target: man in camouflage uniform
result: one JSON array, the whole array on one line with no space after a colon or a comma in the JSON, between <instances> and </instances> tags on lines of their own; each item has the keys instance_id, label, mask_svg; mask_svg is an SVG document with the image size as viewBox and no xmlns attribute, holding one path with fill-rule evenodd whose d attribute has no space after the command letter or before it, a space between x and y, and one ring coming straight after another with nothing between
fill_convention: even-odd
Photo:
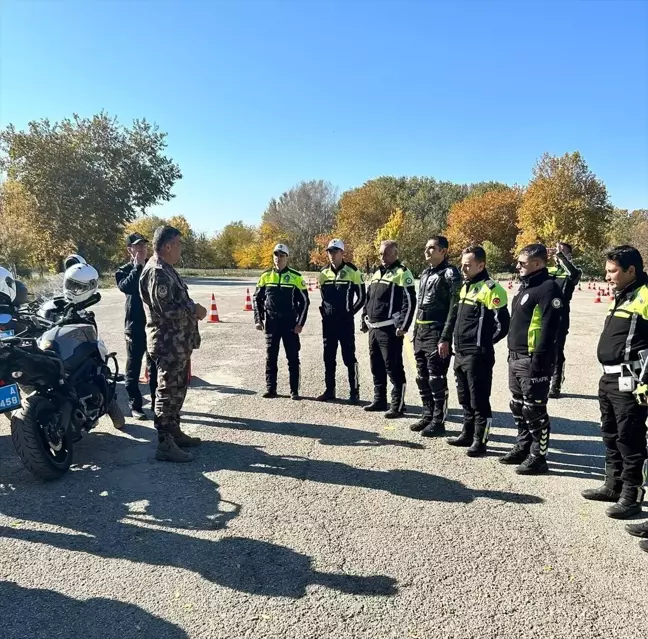
<instances>
[{"instance_id":1,"label":"man in camouflage uniform","mask_svg":"<svg viewBox=\"0 0 648 639\"><path fill-rule=\"evenodd\" d=\"M200 445L200 439L185 435L180 428L180 414L186 395L191 353L201 345L197 321L204 319L207 313L206 309L190 299L186 285L173 266L179 261L181 253L181 233L173 227L163 225L155 231L153 243L155 252L142 271L140 282L140 290L147 318L147 349L158 368L158 384L156 394L154 423L158 432L158 446L155 458L161 461L186 462L193 460L192 454L181 449Z\"/></svg>"}]
</instances>

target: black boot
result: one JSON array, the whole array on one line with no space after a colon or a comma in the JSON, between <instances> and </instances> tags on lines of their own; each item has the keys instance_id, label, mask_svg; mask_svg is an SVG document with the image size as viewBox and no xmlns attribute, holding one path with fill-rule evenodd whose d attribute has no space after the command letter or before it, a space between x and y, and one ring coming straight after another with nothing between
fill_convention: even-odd
<instances>
[{"instance_id":1,"label":"black boot","mask_svg":"<svg viewBox=\"0 0 648 639\"><path fill-rule=\"evenodd\" d=\"M548 473L549 468L547 464L546 457L542 455L535 455L529 454L526 458L516 469L515 473L522 475L533 475Z\"/></svg>"},{"instance_id":2,"label":"black boot","mask_svg":"<svg viewBox=\"0 0 648 639\"><path fill-rule=\"evenodd\" d=\"M421 431L421 435L425 437L437 437L444 436L446 433L445 424L442 422L433 420Z\"/></svg>"},{"instance_id":3,"label":"black boot","mask_svg":"<svg viewBox=\"0 0 648 639\"><path fill-rule=\"evenodd\" d=\"M461 432L459 436L453 437L447 439L447 443L453 446L462 447L468 447L472 444L474 436L474 424L468 424L464 423Z\"/></svg>"},{"instance_id":4,"label":"black boot","mask_svg":"<svg viewBox=\"0 0 648 639\"><path fill-rule=\"evenodd\" d=\"M647 552L648 552L648 540L644 540L639 543L639 547L642 551Z\"/></svg>"},{"instance_id":5,"label":"black boot","mask_svg":"<svg viewBox=\"0 0 648 639\"><path fill-rule=\"evenodd\" d=\"M626 532L636 537L639 537L644 539L648 539L648 521L638 524L627 524L625 527Z\"/></svg>"},{"instance_id":6,"label":"black boot","mask_svg":"<svg viewBox=\"0 0 648 639\"><path fill-rule=\"evenodd\" d=\"M470 446L465 453L470 457L477 457L484 456L487 451L486 444L482 442L480 438L475 438Z\"/></svg>"},{"instance_id":7,"label":"black boot","mask_svg":"<svg viewBox=\"0 0 648 639\"><path fill-rule=\"evenodd\" d=\"M327 387L325 391L315 399L318 401L324 402L331 401L336 401L336 394L335 389L330 389L332 388Z\"/></svg>"},{"instance_id":8,"label":"black boot","mask_svg":"<svg viewBox=\"0 0 648 639\"><path fill-rule=\"evenodd\" d=\"M613 480L606 479L605 483L596 488L585 489L581 493L582 497L588 500L616 503L620 499L622 484Z\"/></svg>"},{"instance_id":9,"label":"black boot","mask_svg":"<svg viewBox=\"0 0 648 639\"><path fill-rule=\"evenodd\" d=\"M642 508L642 504L645 493L644 488L630 487L624 486L619 499L616 503L606 509L606 515L611 518L620 519L625 519L641 512Z\"/></svg>"},{"instance_id":10,"label":"black boot","mask_svg":"<svg viewBox=\"0 0 648 639\"><path fill-rule=\"evenodd\" d=\"M348 368L348 375L350 391L349 400L351 404L357 404L360 400L360 390L359 383L358 366L357 362Z\"/></svg>"},{"instance_id":11,"label":"black boot","mask_svg":"<svg viewBox=\"0 0 648 639\"><path fill-rule=\"evenodd\" d=\"M388 406L387 402L386 397L375 397L372 403L364 407L364 410L370 412L382 412L387 410Z\"/></svg>"},{"instance_id":12,"label":"black boot","mask_svg":"<svg viewBox=\"0 0 648 639\"><path fill-rule=\"evenodd\" d=\"M561 394L561 390L560 386L556 384L555 386L553 383L550 389L548 397L553 399L557 399L560 398Z\"/></svg>"},{"instance_id":13,"label":"black boot","mask_svg":"<svg viewBox=\"0 0 648 639\"><path fill-rule=\"evenodd\" d=\"M521 447L516 444L511 450L499 459L499 463L509 465L516 465L522 463L528 456L528 450Z\"/></svg>"},{"instance_id":14,"label":"black boot","mask_svg":"<svg viewBox=\"0 0 648 639\"><path fill-rule=\"evenodd\" d=\"M432 420L432 415L433 405L430 400L423 400L423 407L422 418L410 426L410 430L413 432L419 432L426 428L430 424Z\"/></svg>"},{"instance_id":15,"label":"black boot","mask_svg":"<svg viewBox=\"0 0 648 639\"><path fill-rule=\"evenodd\" d=\"M272 398L277 398L278 396L276 390L267 390L262 396L262 397L267 399Z\"/></svg>"},{"instance_id":16,"label":"black boot","mask_svg":"<svg viewBox=\"0 0 648 639\"><path fill-rule=\"evenodd\" d=\"M385 413L384 417L388 419L394 419L403 417L405 410L405 393L406 385L404 383L401 387L394 386L392 389L390 409Z\"/></svg>"}]
</instances>

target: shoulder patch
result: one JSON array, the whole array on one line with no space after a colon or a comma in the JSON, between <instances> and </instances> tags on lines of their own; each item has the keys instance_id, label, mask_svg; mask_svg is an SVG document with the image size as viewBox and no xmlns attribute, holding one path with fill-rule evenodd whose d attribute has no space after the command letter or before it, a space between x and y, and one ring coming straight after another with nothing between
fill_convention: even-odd
<instances>
[{"instance_id":1,"label":"shoulder patch","mask_svg":"<svg viewBox=\"0 0 648 639\"><path fill-rule=\"evenodd\" d=\"M562 307L562 300L559 298L554 298L551 303L553 307L557 309Z\"/></svg>"},{"instance_id":2,"label":"shoulder patch","mask_svg":"<svg viewBox=\"0 0 648 639\"><path fill-rule=\"evenodd\" d=\"M492 298L491 302L493 306L498 307L502 304L501 299L496 294L496 296Z\"/></svg>"},{"instance_id":3,"label":"shoulder patch","mask_svg":"<svg viewBox=\"0 0 648 639\"><path fill-rule=\"evenodd\" d=\"M156 290L157 294L158 297L163 299L167 297L168 291L168 289L166 285L159 285Z\"/></svg>"}]
</instances>

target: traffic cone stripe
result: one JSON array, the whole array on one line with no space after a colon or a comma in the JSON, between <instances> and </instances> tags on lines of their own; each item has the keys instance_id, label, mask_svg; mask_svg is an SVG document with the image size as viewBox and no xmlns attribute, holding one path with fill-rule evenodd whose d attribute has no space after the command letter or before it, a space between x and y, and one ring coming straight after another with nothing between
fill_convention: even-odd
<instances>
[{"instance_id":1,"label":"traffic cone stripe","mask_svg":"<svg viewBox=\"0 0 648 639\"><path fill-rule=\"evenodd\" d=\"M244 310L245 311L253 311L252 302L250 294L249 287L247 290L245 303Z\"/></svg>"},{"instance_id":2,"label":"traffic cone stripe","mask_svg":"<svg viewBox=\"0 0 648 639\"><path fill-rule=\"evenodd\" d=\"M217 307L214 294L212 294L211 301L208 323L220 323Z\"/></svg>"}]
</instances>

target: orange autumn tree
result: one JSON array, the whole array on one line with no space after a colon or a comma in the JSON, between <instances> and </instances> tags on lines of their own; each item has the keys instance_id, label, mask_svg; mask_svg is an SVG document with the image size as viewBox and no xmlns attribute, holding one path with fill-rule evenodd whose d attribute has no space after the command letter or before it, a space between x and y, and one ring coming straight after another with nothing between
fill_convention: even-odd
<instances>
[{"instance_id":1,"label":"orange autumn tree","mask_svg":"<svg viewBox=\"0 0 648 639\"><path fill-rule=\"evenodd\" d=\"M519 231L518 222L518 210L521 203L522 193L519 188L502 188L471 197L455 204L450 210L446 232L450 245L450 251L453 256L458 256L465 247L476 244L481 245L488 242L496 248L503 263L497 266L501 267L513 261L513 252Z\"/></svg>"}]
</instances>

